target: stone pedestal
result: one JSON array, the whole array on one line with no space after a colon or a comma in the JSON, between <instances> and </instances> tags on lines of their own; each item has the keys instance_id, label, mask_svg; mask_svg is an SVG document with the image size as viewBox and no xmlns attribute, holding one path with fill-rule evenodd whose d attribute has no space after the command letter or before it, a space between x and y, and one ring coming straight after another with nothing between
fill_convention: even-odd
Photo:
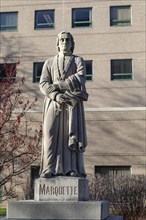
<instances>
[{"instance_id":1,"label":"stone pedestal","mask_svg":"<svg viewBox=\"0 0 146 220\"><path fill-rule=\"evenodd\" d=\"M67 177L58 177L60 176L49 179L40 178L35 181L35 185L34 198L36 201L80 201L85 201L89 200L88 189L88 182L85 178Z\"/></svg>"},{"instance_id":2,"label":"stone pedestal","mask_svg":"<svg viewBox=\"0 0 146 220\"><path fill-rule=\"evenodd\" d=\"M42 178L36 180L35 185L35 200L19 201L14 202L14 201L8 203L7 220L106 220L122 220L122 217L118 216L109 216L109 202L105 201L89 201L88 190L88 182L85 178L69 177L56 177L48 179Z\"/></svg>"}]
</instances>

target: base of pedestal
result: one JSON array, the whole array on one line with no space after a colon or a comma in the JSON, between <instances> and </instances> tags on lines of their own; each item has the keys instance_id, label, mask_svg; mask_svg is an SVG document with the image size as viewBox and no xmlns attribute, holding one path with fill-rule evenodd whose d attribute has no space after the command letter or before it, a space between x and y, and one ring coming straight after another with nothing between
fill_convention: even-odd
<instances>
[{"instance_id":1,"label":"base of pedestal","mask_svg":"<svg viewBox=\"0 0 146 220\"><path fill-rule=\"evenodd\" d=\"M26 201L8 202L8 211L7 218L10 220L63 220L102 220L106 219L109 215L109 203L106 201L93 201L71 202L55 202L31 201L30 200Z\"/></svg>"}]
</instances>

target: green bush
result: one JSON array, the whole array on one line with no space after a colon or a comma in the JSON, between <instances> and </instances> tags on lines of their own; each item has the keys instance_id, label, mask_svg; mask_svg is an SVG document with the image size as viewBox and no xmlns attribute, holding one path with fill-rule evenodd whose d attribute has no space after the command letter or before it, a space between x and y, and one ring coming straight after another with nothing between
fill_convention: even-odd
<instances>
[{"instance_id":1,"label":"green bush","mask_svg":"<svg viewBox=\"0 0 146 220\"><path fill-rule=\"evenodd\" d=\"M1 218L2 216L6 216L6 208L0 208L0 214Z\"/></svg>"}]
</instances>

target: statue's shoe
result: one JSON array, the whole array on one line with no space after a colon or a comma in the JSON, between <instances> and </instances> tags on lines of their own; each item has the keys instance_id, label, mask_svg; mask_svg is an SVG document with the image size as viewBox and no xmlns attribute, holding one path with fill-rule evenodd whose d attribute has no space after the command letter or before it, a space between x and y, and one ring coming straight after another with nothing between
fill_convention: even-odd
<instances>
[{"instance_id":1,"label":"statue's shoe","mask_svg":"<svg viewBox=\"0 0 146 220\"><path fill-rule=\"evenodd\" d=\"M50 171L49 172L43 173L39 176L42 178L51 178L53 175Z\"/></svg>"},{"instance_id":2,"label":"statue's shoe","mask_svg":"<svg viewBox=\"0 0 146 220\"><path fill-rule=\"evenodd\" d=\"M71 171L66 175L73 177L78 177L77 173L73 171Z\"/></svg>"}]
</instances>

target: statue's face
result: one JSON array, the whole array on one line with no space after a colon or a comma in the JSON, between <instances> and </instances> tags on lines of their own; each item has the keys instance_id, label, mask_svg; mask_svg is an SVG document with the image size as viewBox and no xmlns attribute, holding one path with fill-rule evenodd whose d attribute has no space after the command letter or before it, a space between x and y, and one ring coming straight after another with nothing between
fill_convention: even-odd
<instances>
[{"instance_id":1,"label":"statue's face","mask_svg":"<svg viewBox=\"0 0 146 220\"><path fill-rule=\"evenodd\" d=\"M71 40L70 36L66 33L64 33L60 35L59 38L59 45L58 45L60 49L60 52L67 53L71 52L72 43Z\"/></svg>"}]
</instances>

